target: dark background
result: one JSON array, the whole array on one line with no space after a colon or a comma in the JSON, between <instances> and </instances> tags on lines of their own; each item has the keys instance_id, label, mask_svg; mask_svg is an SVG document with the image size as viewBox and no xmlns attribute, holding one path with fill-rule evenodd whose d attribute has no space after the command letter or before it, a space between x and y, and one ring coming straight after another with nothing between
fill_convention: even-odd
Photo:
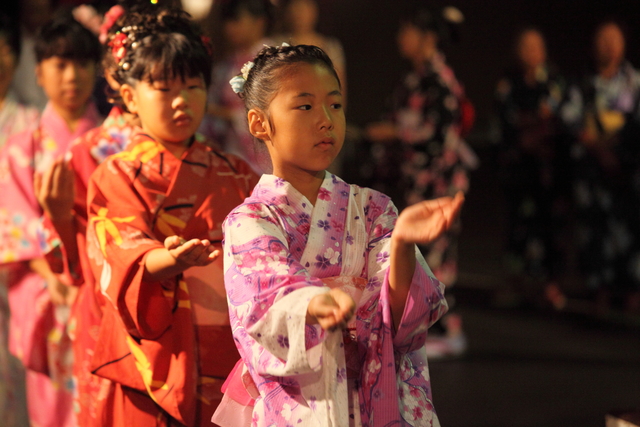
<instances>
[{"instance_id":1,"label":"dark background","mask_svg":"<svg viewBox=\"0 0 640 427\"><path fill-rule=\"evenodd\" d=\"M594 27L603 19L613 17L621 20L629 26L627 57L637 67L640 63L640 2L631 0L594 1L546 0L527 1L507 0L480 1L476 0L459 0L454 2L406 0L320 0L321 12L319 28L321 32L338 37L343 43L346 55L349 91L348 119L358 126L377 119L384 109L384 103L399 78L409 65L398 54L395 39L402 10L414 6L423 5L441 7L451 5L460 9L466 17L460 29L460 42L445 47L445 54L460 81L465 85L468 95L476 107L478 118L474 140L485 140L493 107L493 93L497 80L512 60L513 38L517 31L524 26L533 25L541 29L547 40L549 57L567 78L578 77L589 69L591 54L591 40Z\"/></svg>"}]
</instances>

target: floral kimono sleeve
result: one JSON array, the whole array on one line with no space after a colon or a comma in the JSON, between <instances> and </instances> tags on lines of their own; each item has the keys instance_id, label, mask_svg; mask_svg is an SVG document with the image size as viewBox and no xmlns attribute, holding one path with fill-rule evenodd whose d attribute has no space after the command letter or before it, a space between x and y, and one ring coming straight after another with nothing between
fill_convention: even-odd
<instances>
[{"instance_id":1,"label":"floral kimono sleeve","mask_svg":"<svg viewBox=\"0 0 640 427\"><path fill-rule=\"evenodd\" d=\"M435 279L431 271L417 247L415 247L416 265L401 321L397 328L393 340L394 352L403 354L417 350L423 346L426 338L428 328L440 318L448 309L444 295L444 285ZM389 277L391 233L397 218L397 209L389 202L386 212L377 217L372 225L370 234L368 270L369 283L376 282L382 283L380 295L380 301L385 307L389 307Z\"/></svg>"},{"instance_id":2,"label":"floral kimono sleeve","mask_svg":"<svg viewBox=\"0 0 640 427\"><path fill-rule=\"evenodd\" d=\"M40 224L42 212L35 196L33 188L35 143L32 132L26 131L12 136L0 152L0 192L4 195L0 199L0 263L6 263L33 259L42 256L39 233L41 232Z\"/></svg>"},{"instance_id":3,"label":"floral kimono sleeve","mask_svg":"<svg viewBox=\"0 0 640 427\"><path fill-rule=\"evenodd\" d=\"M238 338L245 361L260 375L287 376L302 374L320 369L320 344L325 338L320 326L310 326L305 323L308 303L314 296L328 291L320 279L310 276L304 267L291 255L286 232L273 208L257 203L244 205L229 215L225 223L225 281L234 336Z\"/></svg>"}]
</instances>

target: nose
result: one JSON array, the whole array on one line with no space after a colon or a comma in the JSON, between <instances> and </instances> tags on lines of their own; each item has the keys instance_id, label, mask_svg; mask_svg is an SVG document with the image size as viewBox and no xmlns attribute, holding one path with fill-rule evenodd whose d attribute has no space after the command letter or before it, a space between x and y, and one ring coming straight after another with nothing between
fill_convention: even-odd
<instances>
[{"instance_id":1,"label":"nose","mask_svg":"<svg viewBox=\"0 0 640 427\"><path fill-rule=\"evenodd\" d=\"M332 130L334 126L333 122L333 118L330 109L330 107L324 106L322 109L322 111L320 119L320 129L323 130Z\"/></svg>"},{"instance_id":2,"label":"nose","mask_svg":"<svg viewBox=\"0 0 640 427\"><path fill-rule=\"evenodd\" d=\"M185 90L181 90L178 94L174 99L172 103L172 107L175 109L181 109L186 107L188 103L188 92Z\"/></svg>"},{"instance_id":3,"label":"nose","mask_svg":"<svg viewBox=\"0 0 640 427\"><path fill-rule=\"evenodd\" d=\"M74 61L70 61L67 65L64 70L64 77L66 81L75 81L77 80L80 73L80 68L81 66Z\"/></svg>"}]
</instances>

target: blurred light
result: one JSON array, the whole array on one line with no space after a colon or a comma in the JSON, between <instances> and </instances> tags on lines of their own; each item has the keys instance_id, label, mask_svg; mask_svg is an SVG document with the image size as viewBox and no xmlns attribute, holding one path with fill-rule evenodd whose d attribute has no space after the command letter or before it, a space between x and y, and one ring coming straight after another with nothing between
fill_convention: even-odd
<instances>
[{"instance_id":1,"label":"blurred light","mask_svg":"<svg viewBox=\"0 0 640 427\"><path fill-rule=\"evenodd\" d=\"M194 20L201 20L207 17L212 7L214 0L181 0L183 8L187 12L192 16Z\"/></svg>"},{"instance_id":2,"label":"blurred light","mask_svg":"<svg viewBox=\"0 0 640 427\"><path fill-rule=\"evenodd\" d=\"M152 4L157 4L158 2L158 0L150 0Z\"/></svg>"}]
</instances>

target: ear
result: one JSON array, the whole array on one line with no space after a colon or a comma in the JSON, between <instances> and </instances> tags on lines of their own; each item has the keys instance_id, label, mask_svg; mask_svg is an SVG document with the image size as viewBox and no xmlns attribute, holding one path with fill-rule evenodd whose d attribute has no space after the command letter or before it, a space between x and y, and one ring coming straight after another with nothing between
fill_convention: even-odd
<instances>
[{"instance_id":1,"label":"ear","mask_svg":"<svg viewBox=\"0 0 640 427\"><path fill-rule=\"evenodd\" d=\"M129 112L133 114L137 114L137 98L135 90L131 85L125 83L125 84L121 85L119 91L121 97Z\"/></svg>"},{"instance_id":2,"label":"ear","mask_svg":"<svg viewBox=\"0 0 640 427\"><path fill-rule=\"evenodd\" d=\"M270 140L269 124L265 114L260 110L254 109L250 109L247 114L249 131L254 137L263 141Z\"/></svg>"}]
</instances>

